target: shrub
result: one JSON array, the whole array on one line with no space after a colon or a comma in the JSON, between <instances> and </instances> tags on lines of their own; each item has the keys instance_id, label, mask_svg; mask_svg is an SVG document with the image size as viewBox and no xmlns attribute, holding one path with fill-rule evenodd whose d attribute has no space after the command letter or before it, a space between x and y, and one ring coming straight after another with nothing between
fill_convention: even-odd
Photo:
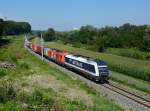
<instances>
[{"instance_id":1,"label":"shrub","mask_svg":"<svg viewBox=\"0 0 150 111\"><path fill-rule=\"evenodd\" d=\"M10 61L17 63L17 57L13 54L9 56Z\"/></svg>"},{"instance_id":2,"label":"shrub","mask_svg":"<svg viewBox=\"0 0 150 111\"><path fill-rule=\"evenodd\" d=\"M11 100L16 98L16 91L13 87L12 85L12 81L6 80L7 81L3 81L0 86L0 90L1 88L0 93L0 102L3 103Z\"/></svg>"},{"instance_id":3,"label":"shrub","mask_svg":"<svg viewBox=\"0 0 150 111\"><path fill-rule=\"evenodd\" d=\"M29 67L27 63L25 62L19 62L19 66L20 68L29 69Z\"/></svg>"},{"instance_id":4,"label":"shrub","mask_svg":"<svg viewBox=\"0 0 150 111\"><path fill-rule=\"evenodd\" d=\"M0 107L0 111L25 111L23 110L22 109L22 105L17 102L13 101L9 101L4 104L1 104Z\"/></svg>"},{"instance_id":5,"label":"shrub","mask_svg":"<svg viewBox=\"0 0 150 111\"><path fill-rule=\"evenodd\" d=\"M0 69L0 77L2 77L6 75L6 70L4 69Z\"/></svg>"},{"instance_id":6,"label":"shrub","mask_svg":"<svg viewBox=\"0 0 150 111\"><path fill-rule=\"evenodd\" d=\"M17 100L23 102L21 103L25 103L26 105L26 107L23 107L27 110L40 110L38 111L44 110L46 111L51 109L53 104L54 104L54 99L55 101L54 96L56 94L52 94L55 93L51 90L37 89L35 89L35 91L31 93L24 92L20 92L17 97Z\"/></svg>"}]
</instances>

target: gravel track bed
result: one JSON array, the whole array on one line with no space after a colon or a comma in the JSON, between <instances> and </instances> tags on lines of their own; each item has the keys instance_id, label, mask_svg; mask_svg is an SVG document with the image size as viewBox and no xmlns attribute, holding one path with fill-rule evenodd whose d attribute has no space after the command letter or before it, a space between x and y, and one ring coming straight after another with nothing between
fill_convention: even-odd
<instances>
[{"instance_id":1,"label":"gravel track bed","mask_svg":"<svg viewBox=\"0 0 150 111\"><path fill-rule=\"evenodd\" d=\"M109 80L109 82L113 85L118 86L116 87L120 87L125 90L136 95L138 95L143 98L150 101L150 94L145 93L140 91L133 88L131 88L125 85L121 84L120 83L115 81Z\"/></svg>"},{"instance_id":2,"label":"gravel track bed","mask_svg":"<svg viewBox=\"0 0 150 111\"><path fill-rule=\"evenodd\" d=\"M132 85L136 86L136 87L148 90L150 90L150 83L146 81L141 80L125 75L124 75L120 73L112 71L110 71L111 75L109 75L113 78L115 78L115 80L118 80L126 83ZM150 97L149 98L150 100Z\"/></svg>"},{"instance_id":3,"label":"gravel track bed","mask_svg":"<svg viewBox=\"0 0 150 111\"><path fill-rule=\"evenodd\" d=\"M78 79L84 82L90 87L94 88L96 91L100 92L103 96L107 96L109 99L114 101L127 111L150 111L150 109L132 100L117 93L109 89L108 89L105 87L92 81L85 78L71 71L67 70L67 69L56 64L55 63L48 60L44 58L43 62L44 61L47 62L49 64L53 67L54 67L59 70L60 70L66 74L70 76L74 79ZM42 59L41 56L33 52L28 48L25 46L26 49L32 54L41 59Z\"/></svg>"}]
</instances>

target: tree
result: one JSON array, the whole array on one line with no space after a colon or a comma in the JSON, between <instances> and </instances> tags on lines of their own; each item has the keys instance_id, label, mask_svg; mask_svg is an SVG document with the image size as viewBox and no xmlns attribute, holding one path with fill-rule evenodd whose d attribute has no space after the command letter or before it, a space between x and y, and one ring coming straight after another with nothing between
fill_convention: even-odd
<instances>
[{"instance_id":1,"label":"tree","mask_svg":"<svg viewBox=\"0 0 150 111\"><path fill-rule=\"evenodd\" d=\"M144 35L143 36L143 43L144 41L143 45L143 49L147 51L150 51L150 25L147 25L145 31Z\"/></svg>"},{"instance_id":2,"label":"tree","mask_svg":"<svg viewBox=\"0 0 150 111\"><path fill-rule=\"evenodd\" d=\"M78 41L84 44L90 44L94 37L97 36L97 32L98 32L96 28L90 25L86 25L88 26L82 26L79 31L78 34L78 36L76 37Z\"/></svg>"},{"instance_id":3,"label":"tree","mask_svg":"<svg viewBox=\"0 0 150 111\"><path fill-rule=\"evenodd\" d=\"M3 19L0 18L0 38L3 34L4 23Z\"/></svg>"},{"instance_id":4,"label":"tree","mask_svg":"<svg viewBox=\"0 0 150 111\"><path fill-rule=\"evenodd\" d=\"M56 36L55 31L53 28L49 28L45 33L43 37L44 40L46 41L50 41L55 40Z\"/></svg>"},{"instance_id":5,"label":"tree","mask_svg":"<svg viewBox=\"0 0 150 111\"><path fill-rule=\"evenodd\" d=\"M3 26L4 24L3 30L3 34L6 35L17 35L23 33L27 33L31 32L31 28L30 24L26 22L22 22L8 21L4 21Z\"/></svg>"},{"instance_id":6,"label":"tree","mask_svg":"<svg viewBox=\"0 0 150 111\"><path fill-rule=\"evenodd\" d=\"M113 27L107 26L103 28L99 28L99 29L92 26L91 25L83 26L78 30L76 31L67 31L57 34L57 38L65 43L67 43L72 44L76 46L79 45L83 47L87 47L89 49L97 51L104 51L105 48L113 47L116 48L135 48L146 51L150 51L150 26L148 25L141 25L139 26L133 25L129 23L126 23L119 27Z\"/></svg>"}]
</instances>

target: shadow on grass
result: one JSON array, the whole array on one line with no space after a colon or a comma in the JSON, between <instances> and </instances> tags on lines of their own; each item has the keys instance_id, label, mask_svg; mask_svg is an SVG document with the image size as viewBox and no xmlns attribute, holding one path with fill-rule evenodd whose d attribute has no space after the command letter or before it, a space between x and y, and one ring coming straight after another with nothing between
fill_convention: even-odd
<instances>
[{"instance_id":1,"label":"shadow on grass","mask_svg":"<svg viewBox=\"0 0 150 111\"><path fill-rule=\"evenodd\" d=\"M10 40L8 39L0 39L0 47L1 47L10 43Z\"/></svg>"}]
</instances>

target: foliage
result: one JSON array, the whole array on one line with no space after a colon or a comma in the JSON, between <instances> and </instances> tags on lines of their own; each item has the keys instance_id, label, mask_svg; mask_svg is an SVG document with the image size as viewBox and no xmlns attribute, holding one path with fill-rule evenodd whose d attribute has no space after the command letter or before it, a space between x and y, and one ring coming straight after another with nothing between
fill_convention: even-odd
<instances>
[{"instance_id":1,"label":"foliage","mask_svg":"<svg viewBox=\"0 0 150 111\"><path fill-rule=\"evenodd\" d=\"M5 21L2 19L0 19L0 36L5 35L3 36L12 35L17 35L23 33L27 33L31 32L31 27L29 23L27 22L18 22L7 20L9 21Z\"/></svg>"},{"instance_id":2,"label":"foliage","mask_svg":"<svg viewBox=\"0 0 150 111\"><path fill-rule=\"evenodd\" d=\"M18 64L20 68L29 69L29 66L26 62L22 61L18 63Z\"/></svg>"},{"instance_id":3,"label":"foliage","mask_svg":"<svg viewBox=\"0 0 150 111\"><path fill-rule=\"evenodd\" d=\"M113 27L107 26L103 28L96 28L90 25L84 26L83 26L78 30L69 31L61 32L56 32L57 40L60 40L64 42L64 44L84 44L87 48L92 50L94 49L95 51L102 52L106 49L110 47L115 48L136 48L143 51L150 51L150 26L148 25L143 25L139 26L128 24L130 23L126 23L119 27ZM77 47L79 47L78 45Z\"/></svg>"},{"instance_id":4,"label":"foliage","mask_svg":"<svg viewBox=\"0 0 150 111\"><path fill-rule=\"evenodd\" d=\"M44 33L43 38L45 41L50 41L55 40L55 33L54 29L50 28Z\"/></svg>"},{"instance_id":5,"label":"foliage","mask_svg":"<svg viewBox=\"0 0 150 111\"><path fill-rule=\"evenodd\" d=\"M0 111L24 111L22 109L22 105L19 103L12 100L8 101L4 104L0 104Z\"/></svg>"},{"instance_id":6,"label":"foliage","mask_svg":"<svg viewBox=\"0 0 150 111\"><path fill-rule=\"evenodd\" d=\"M6 81L1 81L0 84L1 82L0 86L0 90L1 88L0 93L0 103L4 103L11 100L15 99L16 95L16 92L12 85L13 81L11 80L4 80Z\"/></svg>"},{"instance_id":7,"label":"foliage","mask_svg":"<svg viewBox=\"0 0 150 111\"><path fill-rule=\"evenodd\" d=\"M29 23L23 22L8 21L5 21L4 23L4 27L3 31L4 29L3 33L5 36L8 35L17 35L23 33L27 33L31 31L31 27Z\"/></svg>"},{"instance_id":8,"label":"foliage","mask_svg":"<svg viewBox=\"0 0 150 111\"><path fill-rule=\"evenodd\" d=\"M9 43L11 41L8 39L1 39L0 37L0 47L5 45Z\"/></svg>"},{"instance_id":9,"label":"foliage","mask_svg":"<svg viewBox=\"0 0 150 111\"><path fill-rule=\"evenodd\" d=\"M101 28L97 28L90 25L84 26L80 26L82 27L78 30L67 31L61 32L55 31L54 29L50 28L44 33L44 40L47 41L59 40L63 42L65 44L72 44L78 47L80 47L80 44L83 44L86 48L100 52L104 52L105 50L106 49L110 47L115 48L136 48L142 51L150 51L150 26L148 25L141 25L139 26L133 25L129 23L126 23L119 27L112 27L108 26ZM37 35L39 36L39 34L37 31Z\"/></svg>"},{"instance_id":10,"label":"foliage","mask_svg":"<svg viewBox=\"0 0 150 111\"><path fill-rule=\"evenodd\" d=\"M0 68L0 77L2 77L6 75L7 74L5 69Z\"/></svg>"},{"instance_id":11,"label":"foliage","mask_svg":"<svg viewBox=\"0 0 150 111\"><path fill-rule=\"evenodd\" d=\"M3 19L0 18L0 38L3 34L3 30L4 24L3 26L4 22Z\"/></svg>"}]
</instances>

